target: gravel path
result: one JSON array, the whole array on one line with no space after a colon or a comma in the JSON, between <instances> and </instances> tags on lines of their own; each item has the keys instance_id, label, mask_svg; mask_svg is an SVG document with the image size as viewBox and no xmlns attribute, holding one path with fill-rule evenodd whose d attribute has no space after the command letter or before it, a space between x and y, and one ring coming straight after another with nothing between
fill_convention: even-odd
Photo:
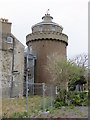
<instances>
[{"instance_id":1,"label":"gravel path","mask_svg":"<svg viewBox=\"0 0 90 120\"><path fill-rule=\"evenodd\" d=\"M71 107L62 107L61 109L57 111L59 113L55 116L59 117L64 118L88 118L88 107L75 107L71 109Z\"/></svg>"},{"instance_id":2,"label":"gravel path","mask_svg":"<svg viewBox=\"0 0 90 120\"><path fill-rule=\"evenodd\" d=\"M54 113L50 114L49 112L43 113L42 111L42 114L38 114L40 115L35 118L40 118L38 117L42 118L40 117L47 118L82 118L80 119L84 118L88 118L88 107L81 106L83 107L71 107L73 108L69 107L63 107L60 109L55 110Z\"/></svg>"}]
</instances>

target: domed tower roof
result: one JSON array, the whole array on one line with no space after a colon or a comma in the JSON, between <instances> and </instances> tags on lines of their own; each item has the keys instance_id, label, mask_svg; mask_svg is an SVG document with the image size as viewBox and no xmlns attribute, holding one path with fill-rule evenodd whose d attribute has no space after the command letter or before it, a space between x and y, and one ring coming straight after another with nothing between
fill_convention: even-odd
<instances>
[{"instance_id":1,"label":"domed tower roof","mask_svg":"<svg viewBox=\"0 0 90 120\"><path fill-rule=\"evenodd\" d=\"M35 31L34 28L36 29L36 26L38 28L40 26L44 26L42 25L46 26L44 25L48 26L46 25L51 25L59 27L61 30L62 32L63 28L63 27L58 24L54 22L52 22L53 18L53 17L49 15L51 14L46 13L48 14L44 14L46 15L42 17L42 22L36 24L32 26L32 32L35 32L33 31L37 32L41 30L37 29L39 30ZM56 31L59 32L61 31Z\"/></svg>"},{"instance_id":2,"label":"domed tower roof","mask_svg":"<svg viewBox=\"0 0 90 120\"><path fill-rule=\"evenodd\" d=\"M42 22L40 22L32 26L32 33L28 34L26 37L26 44L28 45L29 42L36 40L43 40L41 39L46 40L44 39L52 40L50 39L54 40L57 40L62 41L66 43L67 46L68 44L68 36L66 34L62 33L63 29L63 27L56 23L52 21L53 19L52 15L51 17L50 14L46 13L48 14L44 14L46 15L42 17Z\"/></svg>"}]
</instances>

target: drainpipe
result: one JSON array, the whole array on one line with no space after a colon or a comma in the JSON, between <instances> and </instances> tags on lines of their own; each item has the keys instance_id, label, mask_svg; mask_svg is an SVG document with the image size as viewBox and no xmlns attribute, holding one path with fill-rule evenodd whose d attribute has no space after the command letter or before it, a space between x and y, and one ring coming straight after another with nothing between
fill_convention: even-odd
<instances>
[{"instance_id":1,"label":"drainpipe","mask_svg":"<svg viewBox=\"0 0 90 120\"><path fill-rule=\"evenodd\" d=\"M14 71L14 52L15 42L15 38L13 38L13 43L12 56L12 66L11 79L11 87L10 94L10 98L14 97L13 96L13 83Z\"/></svg>"}]
</instances>

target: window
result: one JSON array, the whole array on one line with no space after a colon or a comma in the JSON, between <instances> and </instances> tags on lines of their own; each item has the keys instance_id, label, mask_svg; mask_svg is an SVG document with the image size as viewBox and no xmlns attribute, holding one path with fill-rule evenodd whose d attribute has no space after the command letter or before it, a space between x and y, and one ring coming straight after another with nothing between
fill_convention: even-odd
<instances>
[{"instance_id":1,"label":"window","mask_svg":"<svg viewBox=\"0 0 90 120\"><path fill-rule=\"evenodd\" d=\"M8 43L13 43L13 38L12 37L8 37L7 40Z\"/></svg>"},{"instance_id":2,"label":"window","mask_svg":"<svg viewBox=\"0 0 90 120\"><path fill-rule=\"evenodd\" d=\"M55 26L52 26L52 32L55 32Z\"/></svg>"},{"instance_id":3,"label":"window","mask_svg":"<svg viewBox=\"0 0 90 120\"><path fill-rule=\"evenodd\" d=\"M42 33L43 29L41 25L40 28L40 33Z\"/></svg>"},{"instance_id":4,"label":"window","mask_svg":"<svg viewBox=\"0 0 90 120\"><path fill-rule=\"evenodd\" d=\"M30 54L32 54L32 45L30 45Z\"/></svg>"},{"instance_id":5,"label":"window","mask_svg":"<svg viewBox=\"0 0 90 120\"><path fill-rule=\"evenodd\" d=\"M76 85L76 89L74 90L79 91L83 91L83 85L81 84L82 85L78 84Z\"/></svg>"}]
</instances>

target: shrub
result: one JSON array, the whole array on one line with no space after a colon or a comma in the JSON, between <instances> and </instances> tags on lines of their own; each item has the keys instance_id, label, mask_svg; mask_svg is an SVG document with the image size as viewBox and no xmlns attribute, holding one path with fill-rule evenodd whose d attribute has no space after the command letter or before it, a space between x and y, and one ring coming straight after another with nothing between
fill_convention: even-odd
<instances>
[{"instance_id":1,"label":"shrub","mask_svg":"<svg viewBox=\"0 0 90 120\"><path fill-rule=\"evenodd\" d=\"M69 100L72 102L70 103L76 106L83 106L81 105L87 106L88 104L88 93L86 92L78 92L72 91L74 92L69 92L67 93L68 99Z\"/></svg>"},{"instance_id":2,"label":"shrub","mask_svg":"<svg viewBox=\"0 0 90 120\"><path fill-rule=\"evenodd\" d=\"M86 92L82 92L84 91L80 92L72 91L74 92L70 91L66 93L66 92L62 90L62 92L60 91L58 96L56 98L54 102L54 107L56 108L60 108L62 106L67 106L68 105L68 101L69 101L71 106L73 105L74 106L88 106L89 101L88 100L88 93Z\"/></svg>"},{"instance_id":3,"label":"shrub","mask_svg":"<svg viewBox=\"0 0 90 120\"><path fill-rule=\"evenodd\" d=\"M66 106L67 105L66 100L66 94L67 94L65 89L61 89L63 90L59 89L59 93L54 102L54 106L57 108L60 108L62 106Z\"/></svg>"}]
</instances>

